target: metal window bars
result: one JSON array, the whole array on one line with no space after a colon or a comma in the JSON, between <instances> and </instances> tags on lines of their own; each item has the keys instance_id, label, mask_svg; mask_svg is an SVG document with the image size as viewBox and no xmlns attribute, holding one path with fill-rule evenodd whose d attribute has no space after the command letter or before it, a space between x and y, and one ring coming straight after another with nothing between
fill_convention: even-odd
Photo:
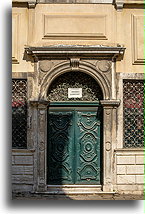
<instances>
[{"instance_id":1,"label":"metal window bars","mask_svg":"<svg viewBox=\"0 0 145 214\"><path fill-rule=\"evenodd\" d=\"M12 82L12 147L15 148L27 148L27 80L21 79L13 79Z\"/></svg>"},{"instance_id":2,"label":"metal window bars","mask_svg":"<svg viewBox=\"0 0 145 214\"><path fill-rule=\"evenodd\" d=\"M124 80L123 85L123 114L124 118L123 122L124 128L124 147L127 148L140 148L144 146L144 110L143 106L144 96L144 81L142 80Z\"/></svg>"}]
</instances>

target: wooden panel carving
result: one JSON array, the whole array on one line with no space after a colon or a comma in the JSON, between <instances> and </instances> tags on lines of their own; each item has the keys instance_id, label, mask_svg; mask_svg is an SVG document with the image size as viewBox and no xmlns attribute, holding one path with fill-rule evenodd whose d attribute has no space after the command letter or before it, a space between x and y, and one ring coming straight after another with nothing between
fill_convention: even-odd
<instances>
[{"instance_id":1,"label":"wooden panel carving","mask_svg":"<svg viewBox=\"0 0 145 214\"><path fill-rule=\"evenodd\" d=\"M15 13L14 15L13 13L12 20L12 63L15 64L19 63L19 58L18 60L19 56L19 52L18 48L19 42L19 37L18 33L19 23L20 15Z\"/></svg>"},{"instance_id":2,"label":"wooden panel carving","mask_svg":"<svg viewBox=\"0 0 145 214\"><path fill-rule=\"evenodd\" d=\"M48 13L50 14L45 14L43 15L44 29L44 35L43 39L70 39L75 40L79 39L90 40L107 40L106 23L106 15L97 15L92 13L88 14L76 13L62 13L58 14Z\"/></svg>"},{"instance_id":3,"label":"wooden panel carving","mask_svg":"<svg viewBox=\"0 0 145 214\"><path fill-rule=\"evenodd\" d=\"M89 184L87 185L96 184L100 184L100 122L98 114L96 110L92 111L79 111L75 110L69 111L50 111L48 118L48 166L48 184Z\"/></svg>"},{"instance_id":4,"label":"wooden panel carving","mask_svg":"<svg viewBox=\"0 0 145 214\"><path fill-rule=\"evenodd\" d=\"M77 150L77 162L76 166L77 170L77 183L80 184L95 184L100 183L100 121L97 120L97 113L95 112L79 112L78 110L76 121L77 119L76 136L78 143L76 144Z\"/></svg>"},{"instance_id":5,"label":"wooden panel carving","mask_svg":"<svg viewBox=\"0 0 145 214\"><path fill-rule=\"evenodd\" d=\"M143 47L144 39L144 16L142 15L132 15L132 37L133 53L133 64L138 64L140 65L145 63L144 56L144 45Z\"/></svg>"},{"instance_id":6,"label":"wooden panel carving","mask_svg":"<svg viewBox=\"0 0 145 214\"><path fill-rule=\"evenodd\" d=\"M72 119L73 115L72 112L51 112L49 113L48 124L49 124L48 131L49 144L48 151L48 183L51 184L72 184L72 168L71 170L72 162L72 155L73 135Z\"/></svg>"}]
</instances>

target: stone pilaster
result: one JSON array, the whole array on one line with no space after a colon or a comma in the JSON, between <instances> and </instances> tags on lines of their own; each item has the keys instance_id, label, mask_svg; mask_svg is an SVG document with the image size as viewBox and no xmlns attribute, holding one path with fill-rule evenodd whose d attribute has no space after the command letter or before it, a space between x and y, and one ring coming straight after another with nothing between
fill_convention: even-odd
<instances>
[{"instance_id":1,"label":"stone pilaster","mask_svg":"<svg viewBox=\"0 0 145 214\"><path fill-rule=\"evenodd\" d=\"M33 111L35 115L34 114L33 120L35 121L36 119L36 125L34 128L33 133L35 133L33 137L35 150L34 167L34 175L36 179L34 180L37 180L33 183L36 183L36 191L41 192L47 191L46 190L46 153L47 135L47 111L48 101L30 101L30 103L33 107ZM37 135L37 140L36 138Z\"/></svg>"},{"instance_id":2,"label":"stone pilaster","mask_svg":"<svg viewBox=\"0 0 145 214\"><path fill-rule=\"evenodd\" d=\"M117 123L115 122L116 118L116 113L114 113L114 109L116 112L116 109L119 105L120 101L118 100L102 100L101 103L102 104L104 113L103 118L104 133L103 134L103 161L103 191L108 192L114 191L113 190L113 182L114 178L113 173L113 156L114 146L116 143L116 126L113 124Z\"/></svg>"},{"instance_id":3,"label":"stone pilaster","mask_svg":"<svg viewBox=\"0 0 145 214\"><path fill-rule=\"evenodd\" d=\"M38 166L39 164L38 171L38 191L45 191L46 189L46 153L47 135L47 107L48 103L47 101L43 101L38 103L38 149L37 147L38 155Z\"/></svg>"}]
</instances>

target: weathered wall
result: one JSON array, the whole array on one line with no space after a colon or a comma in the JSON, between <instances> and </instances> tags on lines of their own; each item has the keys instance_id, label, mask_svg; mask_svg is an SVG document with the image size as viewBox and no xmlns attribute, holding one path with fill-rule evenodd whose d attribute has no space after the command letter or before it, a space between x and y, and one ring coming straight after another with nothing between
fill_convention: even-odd
<instances>
[{"instance_id":1,"label":"weathered wall","mask_svg":"<svg viewBox=\"0 0 145 214\"><path fill-rule=\"evenodd\" d=\"M33 65L23 59L24 55L24 46L46 46L58 44L79 45L106 45L110 46L123 45L126 49L123 61L117 63L117 72L128 72L143 73L143 26L143 8L134 9L125 8L120 12L116 11L113 5L109 4L41 4L37 4L35 8L31 9L18 7L13 7L13 54L12 52L13 60L13 72L24 72L33 71Z\"/></svg>"},{"instance_id":2,"label":"weathered wall","mask_svg":"<svg viewBox=\"0 0 145 214\"><path fill-rule=\"evenodd\" d=\"M12 68L13 72L34 72L34 67L33 63L27 61L24 55L24 50L25 46L45 46L61 44L70 45L103 45L112 46L123 45L126 49L123 61L118 61L116 65L116 71L122 73L143 73L143 66L144 62L143 55L143 7L141 6L126 7L120 12L117 11L112 4L38 4L33 8L28 8L26 4L22 7L19 5L13 7L12 24L13 22L12 41L13 48L12 53ZM141 192L143 189L143 175L144 171L143 164L143 150L122 150L123 143L118 143L114 155L114 190L123 191L134 191ZM13 150L12 158L13 162L12 167L12 175L13 191L33 191L34 175L34 155L32 151L28 150ZM117 99L122 98L121 91ZM128 0L126 0L127 4L132 2ZM122 104L120 108L122 112Z\"/></svg>"},{"instance_id":3,"label":"weathered wall","mask_svg":"<svg viewBox=\"0 0 145 214\"><path fill-rule=\"evenodd\" d=\"M34 179L34 168L33 170L34 162L34 158L33 151L28 150L24 150L18 149L20 150L13 150L12 155L12 190L15 191L23 191L21 192L28 191L33 191Z\"/></svg>"}]
</instances>

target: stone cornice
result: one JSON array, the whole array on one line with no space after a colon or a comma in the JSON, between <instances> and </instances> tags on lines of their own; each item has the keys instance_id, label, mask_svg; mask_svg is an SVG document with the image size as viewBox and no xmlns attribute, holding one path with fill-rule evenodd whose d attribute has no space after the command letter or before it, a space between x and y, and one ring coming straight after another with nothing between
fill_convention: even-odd
<instances>
[{"instance_id":1,"label":"stone cornice","mask_svg":"<svg viewBox=\"0 0 145 214\"><path fill-rule=\"evenodd\" d=\"M26 6L30 9L35 9L37 2L37 0L12 0L13 5L14 7L16 3L17 7L19 5L20 6L21 5L25 5L23 4L28 5Z\"/></svg>"},{"instance_id":2,"label":"stone cornice","mask_svg":"<svg viewBox=\"0 0 145 214\"><path fill-rule=\"evenodd\" d=\"M46 59L50 57L67 57L71 56L92 57L104 57L108 58L121 60L123 57L125 50L125 48L120 46L112 47L99 45L93 46L81 46L73 45L75 46L63 45L55 45L57 46L38 47L26 47L25 50L27 55L34 57L35 61L36 61L40 58L44 58Z\"/></svg>"},{"instance_id":3,"label":"stone cornice","mask_svg":"<svg viewBox=\"0 0 145 214\"><path fill-rule=\"evenodd\" d=\"M53 4L99 4L97 3L101 4L106 3L104 4L108 3L106 4L112 4L113 2L113 0L37 0L38 3L42 3Z\"/></svg>"}]
</instances>

